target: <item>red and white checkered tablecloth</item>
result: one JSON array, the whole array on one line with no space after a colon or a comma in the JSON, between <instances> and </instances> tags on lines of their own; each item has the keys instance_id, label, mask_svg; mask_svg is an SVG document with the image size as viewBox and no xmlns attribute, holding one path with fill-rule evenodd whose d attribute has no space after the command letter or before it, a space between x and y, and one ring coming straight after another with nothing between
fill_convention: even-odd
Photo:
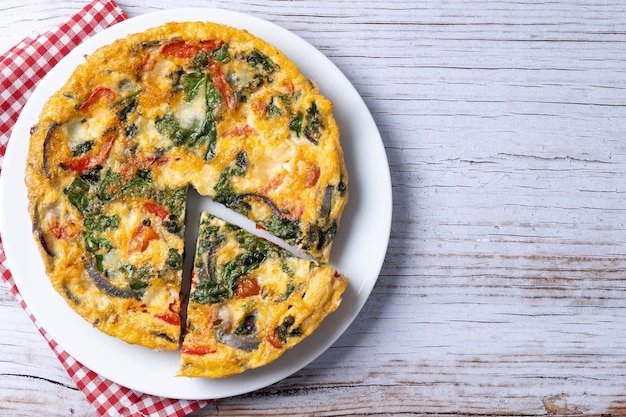
<instances>
[{"instance_id":1,"label":"red and white checkered tablecloth","mask_svg":"<svg viewBox=\"0 0 626 417\"><path fill-rule=\"evenodd\" d=\"M0 173L11 131L23 106L39 81L68 53L88 37L128 17L113 0L94 0L63 24L42 34L29 36L0 56ZM30 312L29 315L87 400L93 405L100 416L133 416L160 417L171 416L180 417L205 406L212 401L190 401L164 398L140 393L117 384L100 376L75 360L47 335L46 331L38 325L36 318ZM20 295L10 272L6 265L6 257L0 235L0 274L22 307L28 312L26 304Z\"/></svg>"}]
</instances>

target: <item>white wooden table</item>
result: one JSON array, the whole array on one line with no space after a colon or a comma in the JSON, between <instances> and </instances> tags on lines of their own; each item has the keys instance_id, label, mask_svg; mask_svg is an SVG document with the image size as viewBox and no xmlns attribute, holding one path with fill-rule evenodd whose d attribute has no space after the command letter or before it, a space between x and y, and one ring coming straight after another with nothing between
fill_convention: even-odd
<instances>
[{"instance_id":1,"label":"white wooden table","mask_svg":"<svg viewBox=\"0 0 626 417\"><path fill-rule=\"evenodd\" d=\"M246 12L279 24L311 42L344 71L368 104L382 135L392 171L394 216L387 258L371 297L351 327L325 354L290 378L251 394L220 400L194 416L337 415L487 415L626 414L626 118L626 3L620 0L506 1L472 0L284 1L119 0L119 4L131 17L166 7L209 6ZM96 416L5 286L0 286L0 415ZM86 3L78 0L3 0L0 4L0 50L4 50L34 30L41 31L63 21Z\"/></svg>"}]
</instances>

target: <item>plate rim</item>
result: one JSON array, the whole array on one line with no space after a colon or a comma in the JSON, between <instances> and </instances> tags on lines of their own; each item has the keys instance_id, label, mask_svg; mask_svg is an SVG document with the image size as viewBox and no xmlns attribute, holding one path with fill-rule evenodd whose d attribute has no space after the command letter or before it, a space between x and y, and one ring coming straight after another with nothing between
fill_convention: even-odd
<instances>
[{"instance_id":1,"label":"plate rim","mask_svg":"<svg viewBox=\"0 0 626 417\"><path fill-rule=\"evenodd\" d=\"M253 15L225 9L193 7L183 7L142 14L111 26L83 42L59 62L38 85L24 107L15 125L7 147L0 177L0 199L5 202L9 192L20 186L7 184L10 174L26 162L11 156L24 149L19 148L18 137L30 128L30 121L37 119L43 105L51 93L59 89L68 77L59 75L70 65L70 73L85 54L90 54L98 48L124 36L172 21L211 21L247 30L256 36L275 46L296 63L305 76L317 75L316 81L325 96L336 87L347 91L368 126L374 129L370 133L378 162L376 188L384 194L378 198L383 216L377 219L378 238L372 275L357 287L351 282L339 309L324 320L316 332L332 331L331 335L324 338L309 337L271 364L242 374L213 381L224 382L224 388L216 391L213 383L204 381L188 384L186 379L174 390L152 384L146 385L104 364L95 362L82 348L68 342L68 337L52 324L41 305L28 303L37 299L22 274L23 268L11 261L18 259L17 242L11 242L15 232L8 217L15 208L4 203L0 208L0 233L2 234L7 265L22 296L29 309L41 326L66 352L90 369L112 381L137 391L159 396L187 400L212 399L244 394L268 386L285 378L307 366L339 339L358 315L373 290L383 265L390 237L392 213L392 194L390 170L383 142L371 112L352 83L332 61L306 40L277 24ZM111 345L122 348L142 349L146 357L158 354L178 357L178 351L158 353L114 339L94 328L67 306L61 297L57 297L84 324L74 323L82 331L93 331L110 339ZM297 48L313 54L336 79L330 80L328 73L319 74L310 67L302 66L288 51ZM32 250L36 245L29 233L26 245ZM346 305L345 297L356 300L357 305ZM349 201L341 223L346 224L345 218L351 207ZM304 354L304 359L294 358L297 353ZM43 263L37 250L36 257L43 267ZM335 116L337 116L337 100L332 100L335 104ZM50 283L44 272L43 281ZM354 183L351 175L350 186ZM193 389L187 394L190 385Z\"/></svg>"}]
</instances>

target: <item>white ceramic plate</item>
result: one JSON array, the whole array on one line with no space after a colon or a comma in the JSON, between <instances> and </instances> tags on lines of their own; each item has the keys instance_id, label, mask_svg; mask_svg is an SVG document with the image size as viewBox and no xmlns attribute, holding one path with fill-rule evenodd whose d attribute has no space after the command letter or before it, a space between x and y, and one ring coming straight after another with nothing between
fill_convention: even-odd
<instances>
[{"instance_id":1,"label":"white ceramic plate","mask_svg":"<svg viewBox=\"0 0 626 417\"><path fill-rule=\"evenodd\" d=\"M98 34L78 47L57 65L40 84L24 108L11 136L0 178L0 228L9 266L19 289L29 308L40 324L66 351L92 370L119 384L148 394L181 399L208 399L239 395L273 384L306 366L335 342L355 318L367 300L376 281L385 257L390 232L392 204L390 174L384 146L374 121L362 99L350 82L333 63L314 47L291 32L261 19L230 11L210 9L178 9L143 15L118 24ZM339 309L325 320L315 333L270 365L235 376L217 380L175 377L179 364L178 352L156 352L120 341L100 332L72 311L54 290L45 274L43 264L31 233L31 223L27 210L27 191L23 182L30 127L35 123L46 99L62 86L75 67L84 60L83 56L116 39L171 21L193 21L197 20L211 21L245 29L277 47L299 66L304 74L319 84L321 92L334 102L335 114L342 133L342 139L349 176L350 197L333 249L331 263L351 280ZM197 197L189 199L188 218L192 219L205 208L232 221L229 214L206 199ZM188 225L188 232L194 230L194 225Z\"/></svg>"}]
</instances>

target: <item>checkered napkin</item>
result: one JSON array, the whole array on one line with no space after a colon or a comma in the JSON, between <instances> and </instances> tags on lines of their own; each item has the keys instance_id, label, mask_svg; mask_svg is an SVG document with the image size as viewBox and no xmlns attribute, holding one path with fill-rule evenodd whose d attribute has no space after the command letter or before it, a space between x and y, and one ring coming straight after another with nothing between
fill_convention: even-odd
<instances>
[{"instance_id":1,"label":"checkered napkin","mask_svg":"<svg viewBox=\"0 0 626 417\"><path fill-rule=\"evenodd\" d=\"M22 108L39 80L62 58L85 39L107 27L128 18L113 0L94 0L63 24L43 34L29 36L0 57L0 172L11 130L17 119ZM6 257L0 235L0 274L20 304L27 312L78 387L101 416L141 416L158 417L173 416L180 417L206 406L211 401L190 401L170 399L143 394L119 385L100 376L84 366L69 355L39 326L35 317L30 313L16 286L11 274L6 265Z\"/></svg>"}]
</instances>

